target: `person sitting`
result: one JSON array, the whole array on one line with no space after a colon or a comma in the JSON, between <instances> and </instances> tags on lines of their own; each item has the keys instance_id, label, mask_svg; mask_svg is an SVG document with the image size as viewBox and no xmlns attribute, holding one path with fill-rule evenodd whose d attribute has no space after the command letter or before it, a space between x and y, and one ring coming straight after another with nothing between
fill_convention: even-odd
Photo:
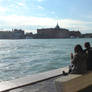
<instances>
[{"instance_id":1,"label":"person sitting","mask_svg":"<svg viewBox=\"0 0 92 92\"><path fill-rule=\"evenodd\" d=\"M87 54L87 70L92 70L92 47L91 47L89 42L85 42L84 47L87 48L83 51Z\"/></svg>"},{"instance_id":2,"label":"person sitting","mask_svg":"<svg viewBox=\"0 0 92 92\"><path fill-rule=\"evenodd\" d=\"M63 70L63 75L68 75L69 73L72 74L83 74L87 72L87 63L86 65L87 61L87 57L86 53L84 53L82 48L81 45L77 44L74 48L74 54L75 52L74 56L72 52L71 55L71 65L69 67L69 72L67 73L64 71Z\"/></svg>"},{"instance_id":3,"label":"person sitting","mask_svg":"<svg viewBox=\"0 0 92 92\"><path fill-rule=\"evenodd\" d=\"M71 61L72 67L71 67L69 72L73 74L82 74L87 72L87 55L84 53L82 48L81 45L77 44L74 49L74 54L75 52L74 56L71 52Z\"/></svg>"}]
</instances>

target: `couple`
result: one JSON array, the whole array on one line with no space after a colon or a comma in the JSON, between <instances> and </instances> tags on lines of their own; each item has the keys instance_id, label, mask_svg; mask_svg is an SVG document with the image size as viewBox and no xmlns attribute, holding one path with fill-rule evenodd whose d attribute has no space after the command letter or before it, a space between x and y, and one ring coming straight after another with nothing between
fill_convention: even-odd
<instances>
[{"instance_id":1,"label":"couple","mask_svg":"<svg viewBox=\"0 0 92 92\"><path fill-rule=\"evenodd\" d=\"M69 67L69 72L67 73L66 74L63 70L63 74L65 75L70 73L75 74L83 74L90 70L92 70L92 47L91 49L90 44L91 43L87 42L84 44L85 50L82 49L81 45L77 44L74 48L74 54L75 52L74 56L71 52L71 65Z\"/></svg>"}]
</instances>

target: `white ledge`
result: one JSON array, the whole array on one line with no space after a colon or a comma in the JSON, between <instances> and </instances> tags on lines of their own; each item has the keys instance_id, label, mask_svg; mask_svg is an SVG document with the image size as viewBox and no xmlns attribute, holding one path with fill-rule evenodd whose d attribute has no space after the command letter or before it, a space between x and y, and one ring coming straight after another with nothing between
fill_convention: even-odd
<instances>
[{"instance_id":1,"label":"white ledge","mask_svg":"<svg viewBox=\"0 0 92 92\"><path fill-rule=\"evenodd\" d=\"M35 74L36 75L31 75L26 77L13 80L9 81L0 82L0 92L2 92L16 88L22 87L27 85L39 82L53 77L61 75L63 70L67 71L68 69L68 67L64 67L66 68L61 68L49 71L41 73Z\"/></svg>"},{"instance_id":2,"label":"white ledge","mask_svg":"<svg viewBox=\"0 0 92 92\"><path fill-rule=\"evenodd\" d=\"M55 80L56 88L57 88L57 92L79 92L81 90L88 87L92 85L92 71L89 71L88 73L85 74L69 74L68 76L62 76L63 77L57 78L56 81ZM90 92L92 92L92 90L90 90ZM86 92L89 92L89 91L86 91ZM85 92L85 91L84 91Z\"/></svg>"}]
</instances>

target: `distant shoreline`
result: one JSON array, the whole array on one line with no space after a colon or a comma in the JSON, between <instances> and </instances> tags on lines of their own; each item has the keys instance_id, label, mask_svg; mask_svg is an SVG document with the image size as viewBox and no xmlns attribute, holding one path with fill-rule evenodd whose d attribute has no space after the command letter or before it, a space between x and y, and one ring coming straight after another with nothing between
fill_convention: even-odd
<instances>
[{"instance_id":1,"label":"distant shoreline","mask_svg":"<svg viewBox=\"0 0 92 92\"><path fill-rule=\"evenodd\" d=\"M87 38L89 37L84 37L82 38L30 38L32 39L28 38L30 39L23 38L25 39L18 38L20 39L9 39L11 38L4 39L0 39L1 40L28 40L35 39L33 40L38 39L85 39L83 38L88 39L92 38L92 37Z\"/></svg>"}]
</instances>

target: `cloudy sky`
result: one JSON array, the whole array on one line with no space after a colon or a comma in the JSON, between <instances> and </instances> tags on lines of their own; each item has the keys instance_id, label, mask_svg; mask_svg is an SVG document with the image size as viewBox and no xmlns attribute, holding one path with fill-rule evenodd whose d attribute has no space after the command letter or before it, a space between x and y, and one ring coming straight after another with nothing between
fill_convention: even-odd
<instances>
[{"instance_id":1,"label":"cloudy sky","mask_svg":"<svg viewBox=\"0 0 92 92\"><path fill-rule=\"evenodd\" d=\"M70 30L79 30L83 33L92 33L92 0L0 0L0 30L2 30L14 28L24 28L25 30L30 32L30 30L34 32L38 28L55 27L57 23L57 20L60 27L64 28L68 28Z\"/></svg>"}]
</instances>

